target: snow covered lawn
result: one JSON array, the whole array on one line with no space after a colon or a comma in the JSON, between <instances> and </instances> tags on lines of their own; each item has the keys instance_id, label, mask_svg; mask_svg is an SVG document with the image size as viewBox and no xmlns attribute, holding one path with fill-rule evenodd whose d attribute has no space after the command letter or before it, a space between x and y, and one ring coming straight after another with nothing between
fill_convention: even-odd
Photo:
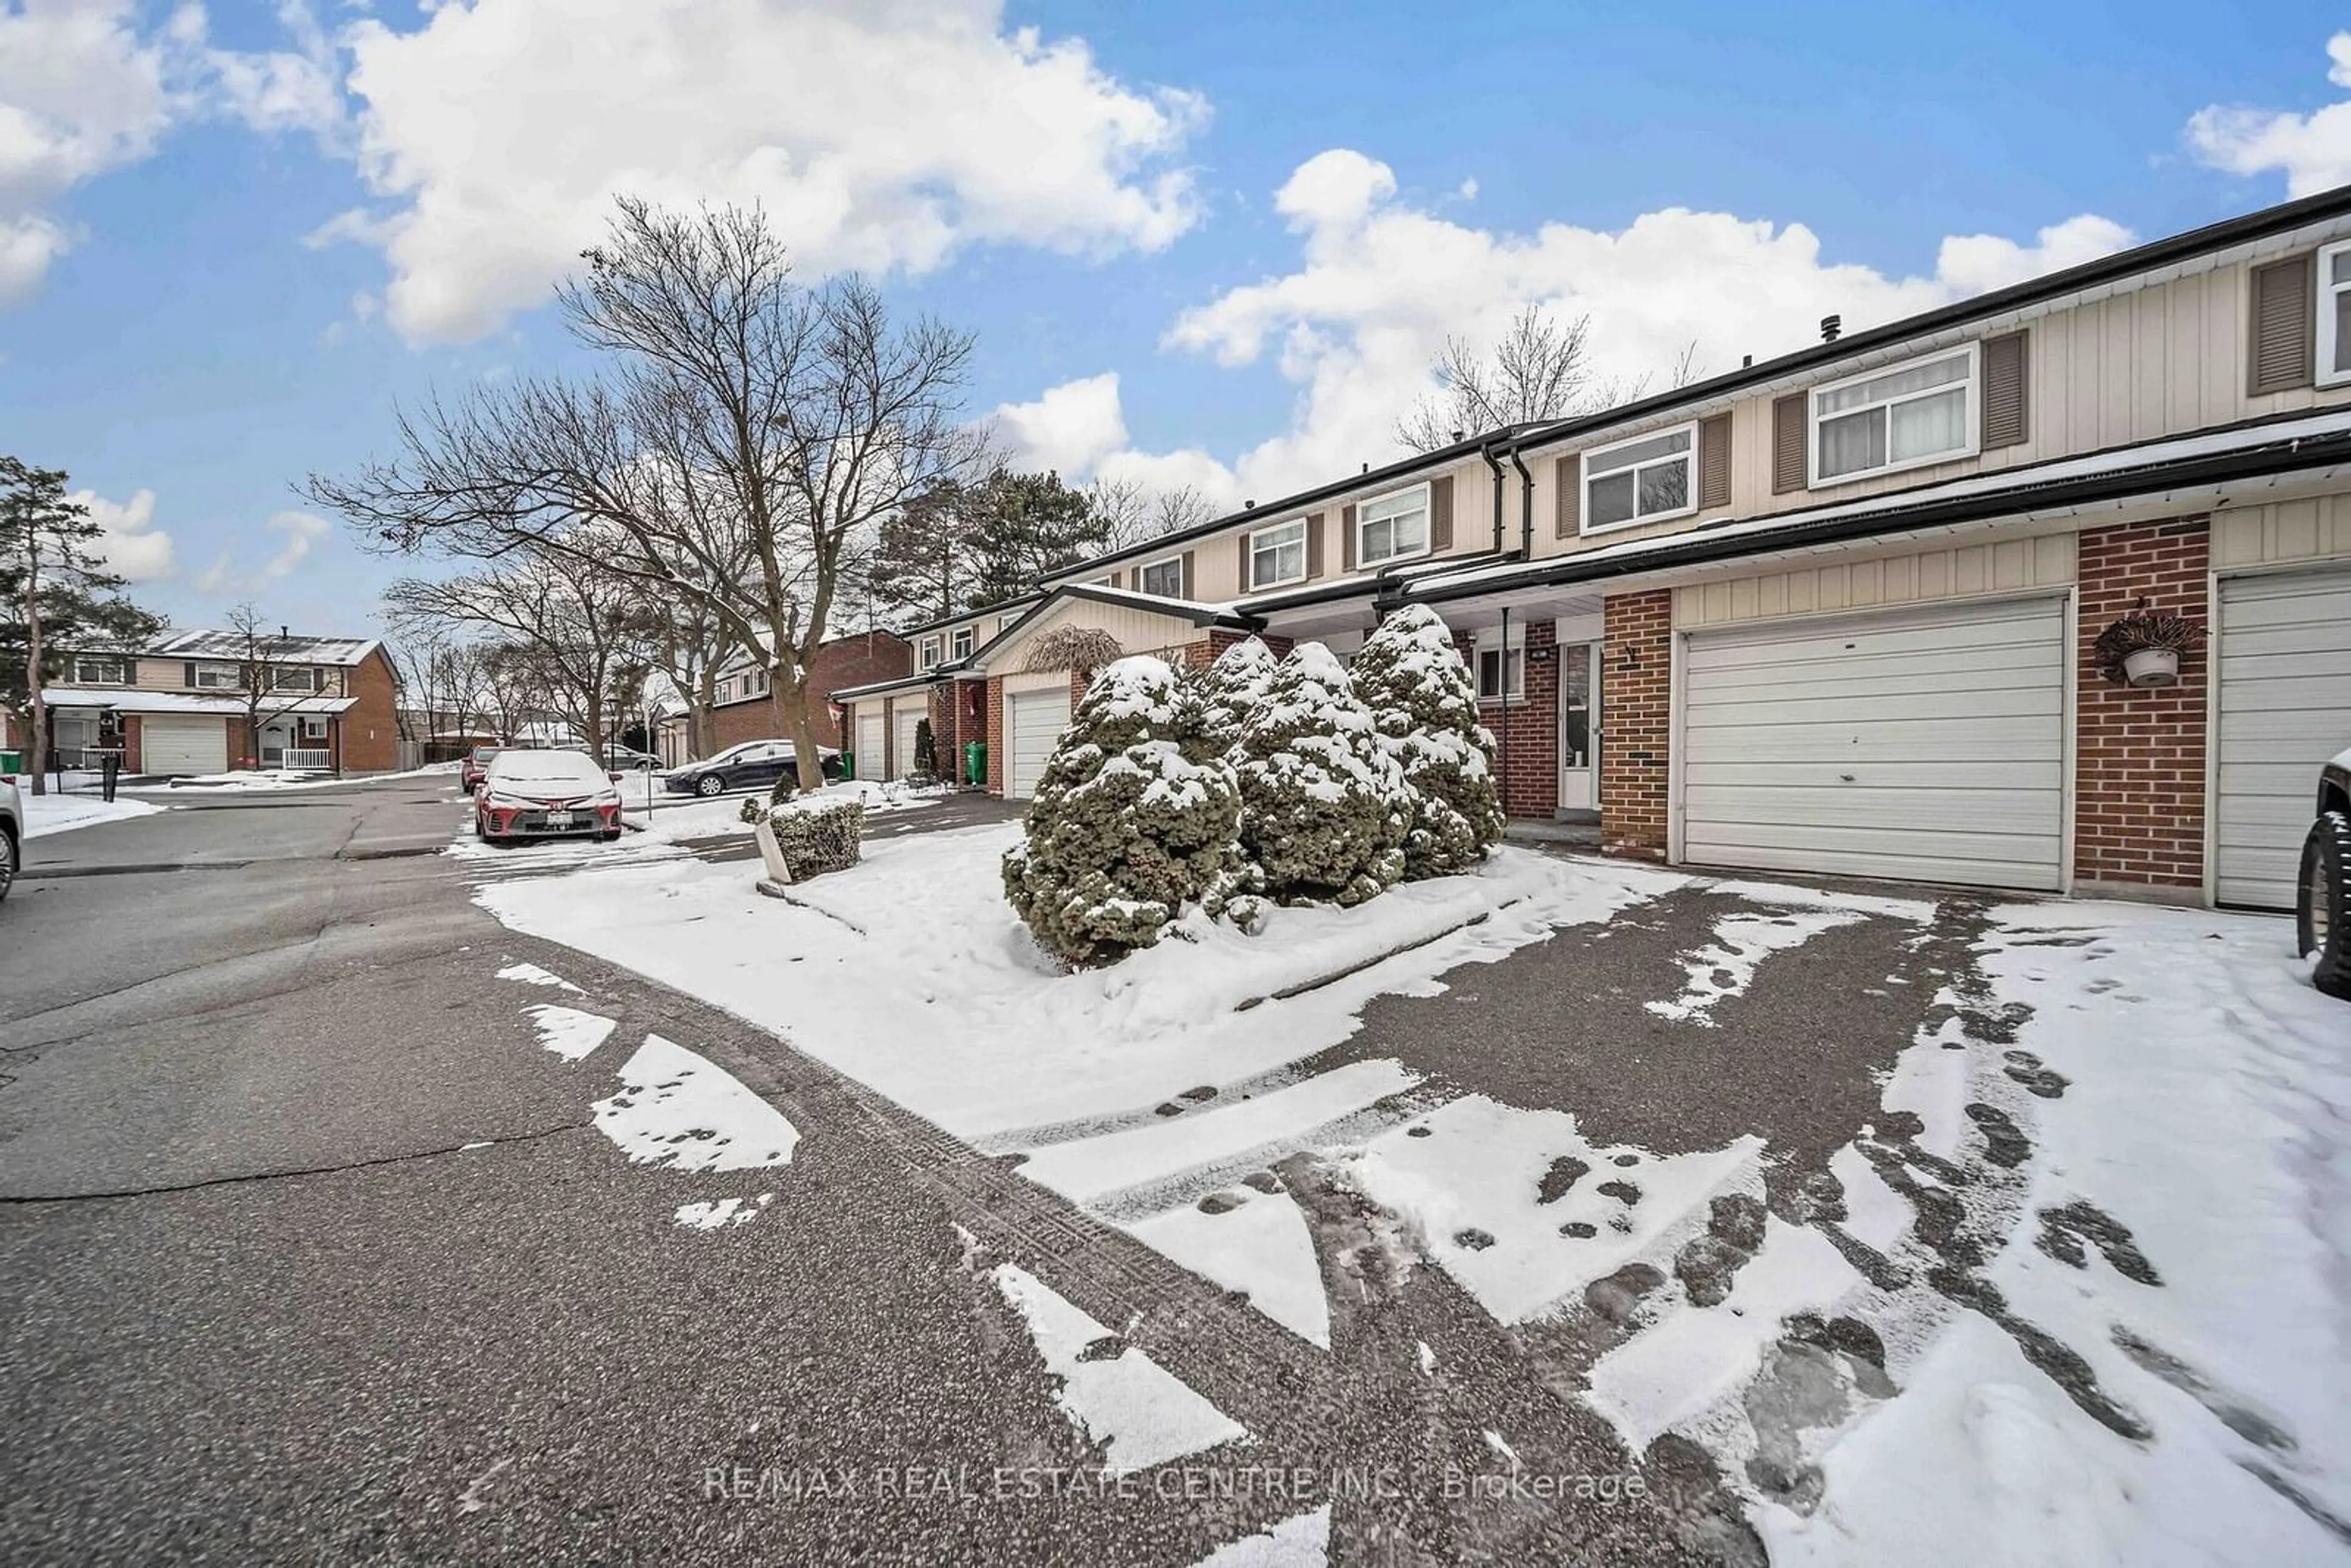
<instances>
[{"instance_id":1,"label":"snow covered lawn","mask_svg":"<svg viewBox=\"0 0 2351 1568\"><path fill-rule=\"evenodd\" d=\"M568 944L720 1004L917 1112L1250 1303L1316 1354L1344 1354L1309 1216L1281 1175L1301 1153L1390 1218L1381 1244L1450 1277L1499 1333L1573 1325L1585 1350L1570 1383L1637 1457L1667 1432L1706 1447L1777 1563L2315 1562L2351 1545L2351 1009L2314 993L2281 919L2083 902L2001 906L1723 880L1505 849L1477 874L1405 885L1355 910L1279 909L1258 937L1205 923L1108 969L1066 974L1041 956L1000 894L996 862L1019 833L1009 823L871 842L862 867L761 898L748 864L661 859L482 886L475 897L511 928ZM1353 1036L1374 997L1481 989L1458 966L1505 961L1614 984L1614 957L1582 970L1541 945L1561 929L1653 929L1671 906L1675 963L1625 1003L1635 1018L1736 1050L1751 995L1799 956L1873 930L1867 996L1912 998L1863 1102L1876 1115L1815 1172L1828 1196L1795 1202L1766 1184L1785 1155L1759 1133L1666 1153L1588 1131L1576 1109L1523 1108L1373 1051L1314 1071L1301 1064ZM1140 1364L1077 1362L1068 1348L1101 1330L1015 1269L995 1283L1027 1319L1072 1418L1133 1466L1220 1441L1221 1419ZM1123 1425L1123 1379L1188 1416L1172 1435ZM1708 1082L1646 1082L1637 1048L1616 1066L1634 1095L1707 1094ZM1813 1028L1834 1039L1847 997L1811 998ZM549 1051L565 1053L564 1019L543 1017Z\"/></svg>"},{"instance_id":2,"label":"snow covered lawn","mask_svg":"<svg viewBox=\"0 0 2351 1568\"><path fill-rule=\"evenodd\" d=\"M165 809L152 802L122 798L110 803L95 796L53 793L36 796L20 785L19 793L25 817L25 836L29 840L71 830L151 814Z\"/></svg>"}]
</instances>

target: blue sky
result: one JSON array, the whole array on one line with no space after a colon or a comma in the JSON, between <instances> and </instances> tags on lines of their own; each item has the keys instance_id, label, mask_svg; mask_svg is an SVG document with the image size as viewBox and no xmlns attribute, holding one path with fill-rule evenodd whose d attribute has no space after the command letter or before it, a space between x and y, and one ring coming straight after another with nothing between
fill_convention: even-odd
<instances>
[{"instance_id":1,"label":"blue sky","mask_svg":"<svg viewBox=\"0 0 2351 1568\"><path fill-rule=\"evenodd\" d=\"M1523 303L1592 316L1604 369L1654 373L1687 342L1714 369L1798 345L1828 308L1859 326L2351 178L2351 54L2327 11L2287 4L2213 22L2210 6L1756 6L985 4L805 5L733 0L458 0L428 16L409 5L0 3L0 421L8 452L69 470L117 530L142 595L184 624L214 622L238 599L318 632L364 627L395 564L371 559L308 513L291 486L388 449L394 401L569 362L540 300L613 190L767 201L810 265L872 267L904 308L938 312L979 336L972 403L1030 461L1237 498L1267 496L1396 455L1387 436L1446 333L1489 334Z\"/></svg>"}]
</instances>

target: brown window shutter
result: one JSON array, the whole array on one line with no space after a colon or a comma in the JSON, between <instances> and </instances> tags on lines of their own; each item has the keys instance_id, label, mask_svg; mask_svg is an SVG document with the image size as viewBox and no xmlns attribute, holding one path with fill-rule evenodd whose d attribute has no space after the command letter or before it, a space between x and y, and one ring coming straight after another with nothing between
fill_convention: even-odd
<instances>
[{"instance_id":1,"label":"brown window shutter","mask_svg":"<svg viewBox=\"0 0 2351 1568\"><path fill-rule=\"evenodd\" d=\"M2256 267L2252 274L2251 346L2248 393L2260 394L2311 385L2314 379L2315 344L2314 256L2305 255Z\"/></svg>"},{"instance_id":2,"label":"brown window shutter","mask_svg":"<svg viewBox=\"0 0 2351 1568\"><path fill-rule=\"evenodd\" d=\"M1726 412L1701 421L1698 434L1698 505L1701 510L1729 507L1731 500L1731 414Z\"/></svg>"},{"instance_id":3,"label":"brown window shutter","mask_svg":"<svg viewBox=\"0 0 2351 1568\"><path fill-rule=\"evenodd\" d=\"M1245 532L1238 538L1240 591L1244 593L1253 591L1254 586L1251 578L1250 563L1251 552L1251 534Z\"/></svg>"},{"instance_id":4,"label":"brown window shutter","mask_svg":"<svg viewBox=\"0 0 2351 1568\"><path fill-rule=\"evenodd\" d=\"M1557 494L1555 537L1564 538L1575 536L1579 532L1582 492L1582 477L1580 455L1572 455L1556 459L1555 478Z\"/></svg>"},{"instance_id":5,"label":"brown window shutter","mask_svg":"<svg viewBox=\"0 0 2351 1568\"><path fill-rule=\"evenodd\" d=\"M1808 440L1806 402L1810 394L1802 391L1783 396L1773 402L1773 494L1782 494L1806 489L1808 471L1807 454Z\"/></svg>"},{"instance_id":6,"label":"brown window shutter","mask_svg":"<svg viewBox=\"0 0 2351 1568\"><path fill-rule=\"evenodd\" d=\"M1341 515L1343 570L1352 572L1356 569L1357 546L1356 539L1356 507L1351 504L1342 507Z\"/></svg>"},{"instance_id":7,"label":"brown window shutter","mask_svg":"<svg viewBox=\"0 0 2351 1568\"><path fill-rule=\"evenodd\" d=\"M1447 475L1431 480L1429 504L1429 534L1432 551L1442 552L1449 549L1453 543L1453 477Z\"/></svg>"},{"instance_id":8,"label":"brown window shutter","mask_svg":"<svg viewBox=\"0 0 2351 1568\"><path fill-rule=\"evenodd\" d=\"M1983 396L1981 446L1985 451L2017 444L2028 440L2028 332L2019 331L1986 340L1982 347Z\"/></svg>"},{"instance_id":9,"label":"brown window shutter","mask_svg":"<svg viewBox=\"0 0 2351 1568\"><path fill-rule=\"evenodd\" d=\"M1322 576L1324 569L1323 517L1321 512L1308 515L1305 520L1305 542L1306 579L1311 581Z\"/></svg>"},{"instance_id":10,"label":"brown window shutter","mask_svg":"<svg viewBox=\"0 0 2351 1568\"><path fill-rule=\"evenodd\" d=\"M1186 549L1181 555L1179 592L1181 597L1188 601L1193 598L1195 577L1195 551Z\"/></svg>"}]
</instances>

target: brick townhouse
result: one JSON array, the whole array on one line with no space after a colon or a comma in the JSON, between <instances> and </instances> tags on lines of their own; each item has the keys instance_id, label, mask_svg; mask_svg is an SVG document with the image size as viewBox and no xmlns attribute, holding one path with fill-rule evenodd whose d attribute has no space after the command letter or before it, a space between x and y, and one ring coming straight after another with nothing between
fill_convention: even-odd
<instances>
[{"instance_id":1,"label":"brick townhouse","mask_svg":"<svg viewBox=\"0 0 2351 1568\"><path fill-rule=\"evenodd\" d=\"M1514 818L1594 822L1607 852L1677 863L2284 908L2321 760L2351 744L2351 189L2282 204L1901 320L1841 336L1831 320L1813 346L1589 416L1491 432L1074 565L1020 602L917 629L914 674L832 695L887 749L904 719L927 712L942 734L988 740L988 789L1029 794L1081 677L1054 667L1047 632L1072 624L1107 632L1121 649L1196 662L1250 632L1280 649L1312 638L1346 656L1393 607L1426 603L1454 627L1499 744L1507 809ZM2141 609L2183 616L2201 635L2167 686L2125 685L2094 653L2101 632Z\"/></svg>"},{"instance_id":2,"label":"brick townhouse","mask_svg":"<svg viewBox=\"0 0 2351 1568\"><path fill-rule=\"evenodd\" d=\"M400 731L395 677L387 653L377 640L283 633L249 642L243 632L217 630L172 632L139 652L78 653L68 656L59 676L46 687L50 755L73 767L119 747L126 772L156 776L207 775L252 767L356 773L392 771L397 765ZM26 738L11 729L0 746L25 750Z\"/></svg>"}]
</instances>

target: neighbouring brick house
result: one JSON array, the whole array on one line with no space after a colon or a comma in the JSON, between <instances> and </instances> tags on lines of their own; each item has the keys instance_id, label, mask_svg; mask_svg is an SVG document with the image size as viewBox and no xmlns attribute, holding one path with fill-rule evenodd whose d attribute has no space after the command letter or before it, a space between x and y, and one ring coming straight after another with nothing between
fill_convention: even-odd
<instances>
[{"instance_id":1,"label":"neighbouring brick house","mask_svg":"<svg viewBox=\"0 0 2351 1568\"><path fill-rule=\"evenodd\" d=\"M906 674L913 668L911 645L904 636L889 631L872 630L828 640L819 646L810 668L810 688L823 702L821 694ZM712 755L749 740L788 737L788 728L778 723L767 672L738 657L720 671L712 714L716 741ZM657 751L664 766L674 767L695 758L683 711L666 714L658 723ZM850 745L837 705L828 705L817 715L817 731L845 748Z\"/></svg>"},{"instance_id":2,"label":"neighbouring brick house","mask_svg":"<svg viewBox=\"0 0 2351 1568\"><path fill-rule=\"evenodd\" d=\"M356 773L392 771L397 765L400 727L394 671L376 640L282 634L248 641L241 632L196 630L171 632L140 653L73 653L46 692L51 755L71 767L117 747L128 773L164 776L206 775L251 766ZM20 750L26 738L12 732L0 745Z\"/></svg>"},{"instance_id":3,"label":"neighbouring brick house","mask_svg":"<svg viewBox=\"0 0 2351 1568\"><path fill-rule=\"evenodd\" d=\"M1594 821L1606 852L1687 864L2286 907L2320 760L2351 743L2351 189L2290 203L1770 360L1593 415L1495 431L1077 564L1019 603L918 629L912 679L833 694L895 769L900 724L928 712L942 736L987 740L988 789L1025 797L1082 678L1036 657L1040 634L1063 624L1107 632L1121 649L1198 662L1252 631L1278 648L1318 639L1346 657L1390 608L1425 602L1452 624L1501 750L1505 802L1512 817ZM2136 688L2109 678L2092 653L2101 630L2141 607L2184 615L2206 634L2169 686Z\"/></svg>"}]
</instances>

